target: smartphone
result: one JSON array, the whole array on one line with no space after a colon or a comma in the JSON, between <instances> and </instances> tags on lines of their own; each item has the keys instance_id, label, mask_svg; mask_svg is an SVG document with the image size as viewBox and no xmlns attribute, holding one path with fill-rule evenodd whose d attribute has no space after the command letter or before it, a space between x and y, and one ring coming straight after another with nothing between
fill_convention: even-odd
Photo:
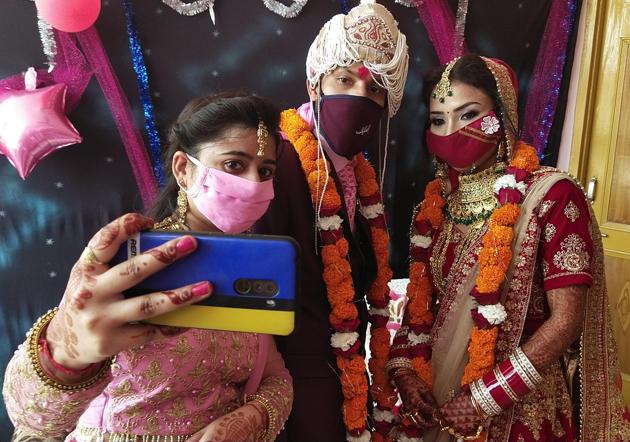
<instances>
[{"instance_id":1,"label":"smartphone","mask_svg":"<svg viewBox=\"0 0 630 442\"><path fill-rule=\"evenodd\" d=\"M199 247L190 255L178 260L162 270L150 276L124 293L127 298L153 292L173 289L204 280L210 281L214 288L211 296L193 305L184 307L176 311L152 318L148 322L165 325L284 335L290 334L294 330L298 302L299 246L295 240L289 237L246 234L204 234L195 232L145 231L137 234L122 245L109 265L114 265L162 244L167 241L188 234L195 236Z\"/></svg>"}]
</instances>

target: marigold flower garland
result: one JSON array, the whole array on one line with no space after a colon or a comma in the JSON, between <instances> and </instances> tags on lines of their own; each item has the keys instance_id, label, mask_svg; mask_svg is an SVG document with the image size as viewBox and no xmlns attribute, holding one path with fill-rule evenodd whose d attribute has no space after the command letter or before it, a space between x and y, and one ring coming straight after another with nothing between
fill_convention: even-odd
<instances>
[{"instance_id":1,"label":"marigold flower garland","mask_svg":"<svg viewBox=\"0 0 630 442\"><path fill-rule=\"evenodd\" d=\"M389 292L388 283L393 275L388 264L389 237L387 233L383 207L374 169L361 154L356 156L355 172L357 180L360 211L369 222L373 249L377 263L377 275L367 294L370 311L371 335L369 368L372 375L372 386L368 387L365 359L359 354L360 343L358 331L360 323L354 302L355 294L348 255L348 242L343 236L342 221L338 214L341 209L341 199L333 179L327 180L326 171L332 169L325 158L318 155L318 142L307 124L293 108L281 113L280 127L296 150L309 185L314 206L321 204L317 225L322 244L321 257L324 268L323 276L331 309L329 321L335 331L331 337L331 344L336 355L344 398L343 415L349 441L384 441L392 427L394 416L392 412L397 396L388 380L385 369L390 347L390 336L386 326L389 316ZM377 405L374 410L374 419L377 432L371 435L366 428L368 388Z\"/></svg>"},{"instance_id":2,"label":"marigold flower garland","mask_svg":"<svg viewBox=\"0 0 630 442\"><path fill-rule=\"evenodd\" d=\"M497 179L493 189L501 207L494 211L489 220L489 229L482 239L482 248L478 257L480 270L474 287L470 294L473 298L476 306L471 312L474 323L468 347L468 362L461 380L462 387L479 378L494 367L496 346L500 324L508 317L504 307L500 302L500 289L512 259L511 243L514 236L513 228L520 214L520 205L526 191L526 182L530 175L541 166L535 148L522 142L518 142L506 174ZM407 289L408 303L408 315L407 356L411 357L413 367L420 377L431 387L432 381L430 339L429 335L433 321L431 310L434 292L429 269L429 249L436 233L444 220L443 210L446 203L441 190L441 179L435 179L428 184L425 193L425 198L421 203L413 222L414 232L410 239L410 282ZM415 429L406 427L404 432L413 437L420 436Z\"/></svg>"}]
</instances>

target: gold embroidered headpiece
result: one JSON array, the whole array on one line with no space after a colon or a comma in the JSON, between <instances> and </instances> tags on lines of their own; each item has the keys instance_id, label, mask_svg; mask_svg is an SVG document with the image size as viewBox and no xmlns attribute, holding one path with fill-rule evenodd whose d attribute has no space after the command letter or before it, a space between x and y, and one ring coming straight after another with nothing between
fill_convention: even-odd
<instances>
[{"instance_id":1,"label":"gold embroidered headpiece","mask_svg":"<svg viewBox=\"0 0 630 442\"><path fill-rule=\"evenodd\" d=\"M261 157L265 155L265 151L267 143L269 136L269 132L263 120L259 118L259 121L257 131L257 141L258 147L257 156Z\"/></svg>"},{"instance_id":2,"label":"gold embroidered headpiece","mask_svg":"<svg viewBox=\"0 0 630 442\"><path fill-rule=\"evenodd\" d=\"M347 15L339 14L332 17L321 29L318 35L310 46L306 62L306 75L311 86L316 88L322 76L339 67L346 67L361 61L371 73L375 81L387 91L387 100L389 116L395 115L400 106L408 69L408 51L405 35L399 31L397 22L387 9L373 0L362 0L361 4L351 9Z\"/></svg>"}]
</instances>

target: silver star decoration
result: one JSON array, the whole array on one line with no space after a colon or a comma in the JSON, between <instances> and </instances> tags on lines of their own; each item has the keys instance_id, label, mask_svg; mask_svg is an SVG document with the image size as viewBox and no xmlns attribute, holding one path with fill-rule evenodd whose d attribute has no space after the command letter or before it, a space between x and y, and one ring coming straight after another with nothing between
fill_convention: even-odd
<instances>
[{"instance_id":1,"label":"silver star decoration","mask_svg":"<svg viewBox=\"0 0 630 442\"><path fill-rule=\"evenodd\" d=\"M55 184L56 188L60 189L64 187L64 184L61 182L56 182Z\"/></svg>"},{"instance_id":2,"label":"silver star decoration","mask_svg":"<svg viewBox=\"0 0 630 442\"><path fill-rule=\"evenodd\" d=\"M212 72L212 76L214 77L218 77L219 76L219 72L217 70L213 70Z\"/></svg>"},{"instance_id":3,"label":"silver star decoration","mask_svg":"<svg viewBox=\"0 0 630 442\"><path fill-rule=\"evenodd\" d=\"M53 271L51 272L49 272L49 277L51 278L55 278L57 275L57 273Z\"/></svg>"},{"instance_id":4,"label":"silver star decoration","mask_svg":"<svg viewBox=\"0 0 630 442\"><path fill-rule=\"evenodd\" d=\"M54 239L50 238L49 238L47 239L46 240L46 245L53 245L54 243Z\"/></svg>"},{"instance_id":5,"label":"silver star decoration","mask_svg":"<svg viewBox=\"0 0 630 442\"><path fill-rule=\"evenodd\" d=\"M105 160L108 163L113 163L114 161L112 157L106 157Z\"/></svg>"}]
</instances>

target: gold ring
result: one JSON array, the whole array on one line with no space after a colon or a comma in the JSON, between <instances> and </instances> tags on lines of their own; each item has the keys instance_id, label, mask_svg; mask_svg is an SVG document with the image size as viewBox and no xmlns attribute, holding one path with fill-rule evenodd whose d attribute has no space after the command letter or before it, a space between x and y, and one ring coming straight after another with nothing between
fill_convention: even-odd
<instances>
[{"instance_id":1,"label":"gold ring","mask_svg":"<svg viewBox=\"0 0 630 442\"><path fill-rule=\"evenodd\" d=\"M90 246L86 246L81 256L81 261L82 259L84 263L91 265L103 265L104 263L99 260L98 259Z\"/></svg>"}]
</instances>

